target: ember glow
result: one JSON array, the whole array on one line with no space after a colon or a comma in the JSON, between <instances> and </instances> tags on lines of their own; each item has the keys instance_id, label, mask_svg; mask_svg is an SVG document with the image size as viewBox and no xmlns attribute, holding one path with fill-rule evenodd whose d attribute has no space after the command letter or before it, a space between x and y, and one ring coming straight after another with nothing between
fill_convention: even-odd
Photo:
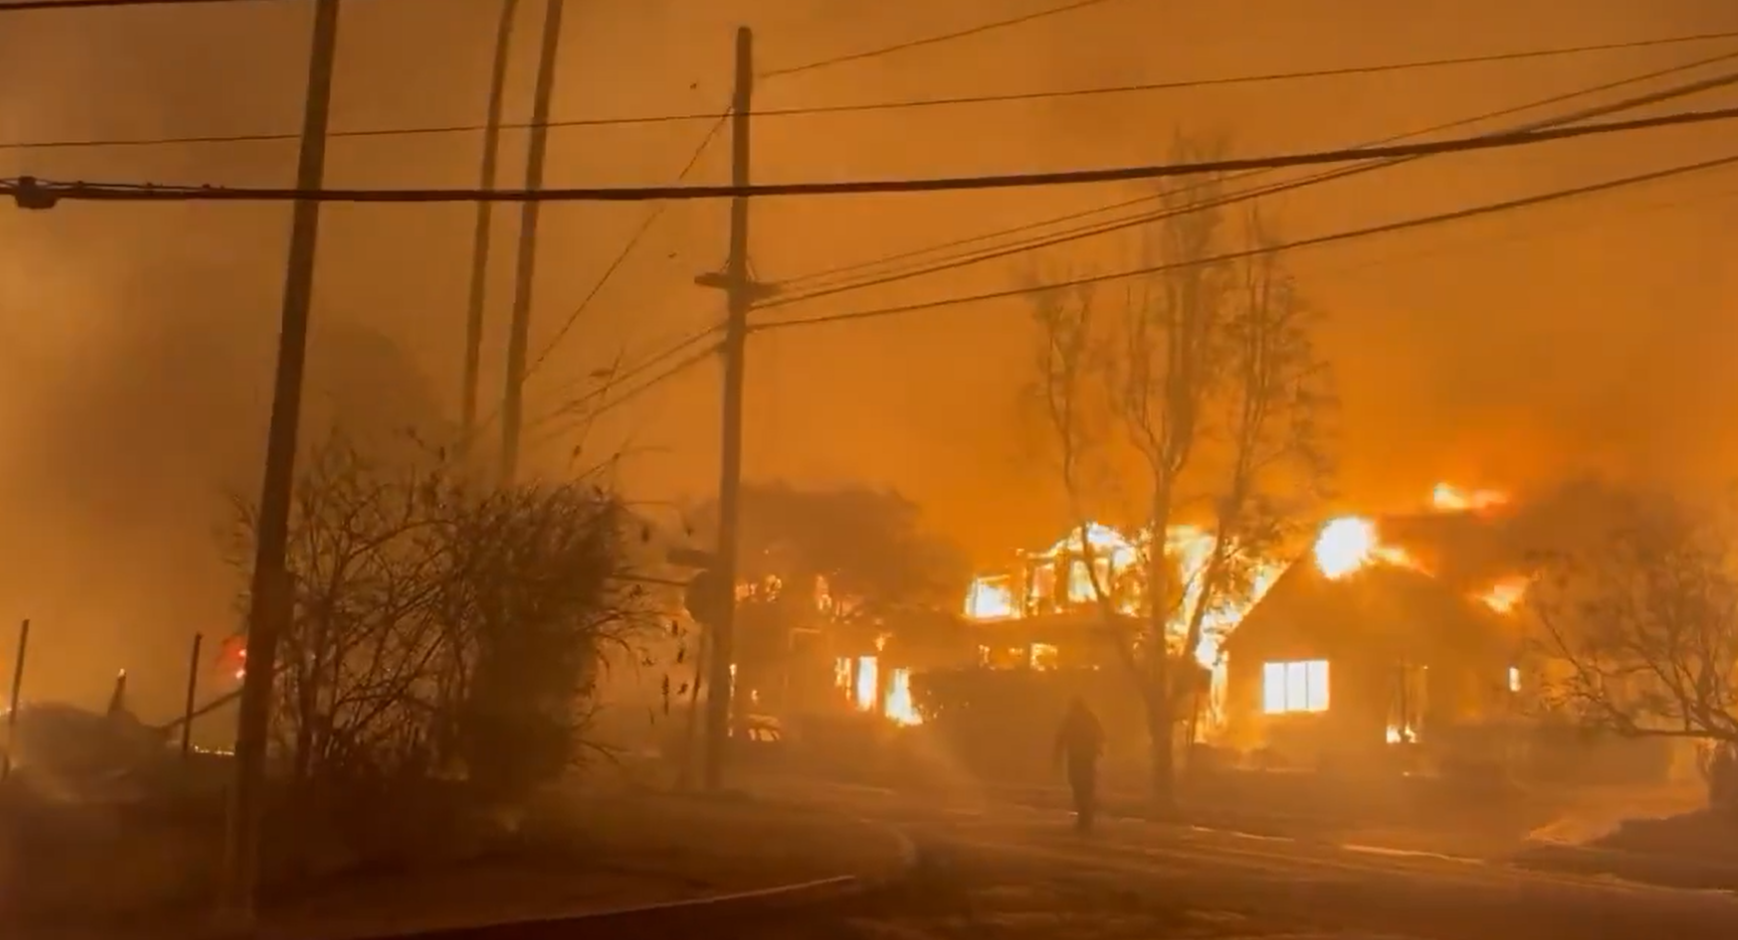
<instances>
[{"instance_id":1,"label":"ember glow","mask_svg":"<svg viewBox=\"0 0 1738 940\"><path fill-rule=\"evenodd\" d=\"M1151 540L1145 532L1131 538L1103 523L1090 522L1042 551L1025 556L1026 567L1018 574L1003 572L978 577L967 591L965 617L981 622L1024 618L1039 606L1048 584L1053 584L1057 566L1067 566L1063 597L1069 605L1098 604L1101 591L1106 593L1117 614L1140 617L1145 609L1144 576ZM1189 620L1201 598L1215 543L1214 533L1198 526L1176 525L1166 530L1165 553L1181 579L1183 602L1170 618L1168 632L1175 643L1187 636ZM1206 669L1221 667L1220 646L1229 634L1278 577L1281 566L1259 561L1237 596L1217 596L1202 617L1201 639L1193 654ZM1119 590L1134 575L1135 590ZM1093 559L1090 570L1083 557L1088 554Z\"/></svg>"},{"instance_id":2,"label":"ember glow","mask_svg":"<svg viewBox=\"0 0 1738 940\"><path fill-rule=\"evenodd\" d=\"M1314 548L1314 558L1319 570L1331 580L1338 580L1374 564L1385 564L1418 569L1418 563L1400 548L1382 544L1377 527L1373 521L1360 517L1351 516L1334 519L1322 527Z\"/></svg>"},{"instance_id":3,"label":"ember glow","mask_svg":"<svg viewBox=\"0 0 1738 940\"><path fill-rule=\"evenodd\" d=\"M887 718L897 724L908 726L914 726L922 723L922 719L915 707L911 694L909 669L897 668L890 671L885 709Z\"/></svg>"},{"instance_id":4,"label":"ember glow","mask_svg":"<svg viewBox=\"0 0 1738 940\"><path fill-rule=\"evenodd\" d=\"M1020 616L1013 578L1008 575L998 575L976 578L968 590L963 612L966 618L979 621L1010 619Z\"/></svg>"},{"instance_id":5,"label":"ember glow","mask_svg":"<svg viewBox=\"0 0 1738 940\"><path fill-rule=\"evenodd\" d=\"M1494 490L1464 490L1447 483L1438 483L1432 491L1432 505L1440 512L1478 512L1492 510L1506 505L1509 501L1508 494Z\"/></svg>"},{"instance_id":6,"label":"ember glow","mask_svg":"<svg viewBox=\"0 0 1738 940\"><path fill-rule=\"evenodd\" d=\"M1505 614L1513 612L1524 599L1528 585L1527 578L1515 577L1502 580L1476 596L1476 599L1497 613Z\"/></svg>"}]
</instances>

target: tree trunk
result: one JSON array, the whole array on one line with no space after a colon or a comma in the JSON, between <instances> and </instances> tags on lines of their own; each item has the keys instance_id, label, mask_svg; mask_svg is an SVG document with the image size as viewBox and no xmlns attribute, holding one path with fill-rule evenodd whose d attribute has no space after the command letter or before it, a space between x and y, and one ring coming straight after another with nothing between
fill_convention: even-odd
<instances>
[{"instance_id":1,"label":"tree trunk","mask_svg":"<svg viewBox=\"0 0 1738 940\"><path fill-rule=\"evenodd\" d=\"M1151 524L1152 528L1148 580L1149 622L1143 687L1151 749L1151 786L1155 808L1165 813L1175 807L1173 726L1175 721L1168 634L1169 613L1171 608L1169 560L1166 553L1171 493L1170 479L1162 477L1155 487Z\"/></svg>"},{"instance_id":2,"label":"tree trunk","mask_svg":"<svg viewBox=\"0 0 1738 940\"><path fill-rule=\"evenodd\" d=\"M1150 671L1150 680L1159 693L1148 698L1147 713L1151 749L1151 788L1155 808L1164 813L1174 809L1176 804L1173 730L1176 721L1171 696L1165 692L1167 688L1168 657L1160 656Z\"/></svg>"}]
</instances>

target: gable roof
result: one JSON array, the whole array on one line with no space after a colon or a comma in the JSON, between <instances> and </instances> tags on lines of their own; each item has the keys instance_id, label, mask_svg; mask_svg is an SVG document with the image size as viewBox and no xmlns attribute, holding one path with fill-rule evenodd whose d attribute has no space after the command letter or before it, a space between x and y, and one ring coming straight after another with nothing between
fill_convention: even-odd
<instances>
[{"instance_id":1,"label":"gable roof","mask_svg":"<svg viewBox=\"0 0 1738 940\"><path fill-rule=\"evenodd\" d=\"M1480 591L1499 581L1525 572L1528 566L1528 553L1516 530L1515 519L1511 516L1465 512L1461 513L1427 513L1383 516L1376 522L1384 542L1400 548L1422 565L1436 581L1453 591L1464 594Z\"/></svg>"},{"instance_id":2,"label":"gable roof","mask_svg":"<svg viewBox=\"0 0 1738 940\"><path fill-rule=\"evenodd\" d=\"M1292 641L1320 649L1350 644L1374 650L1390 649L1422 654L1444 651L1468 652L1510 650L1518 640L1517 633L1505 619L1435 577L1401 565L1373 564L1336 580L1324 576L1311 557L1293 562L1226 640L1223 647L1234 657L1239 646Z\"/></svg>"}]
</instances>

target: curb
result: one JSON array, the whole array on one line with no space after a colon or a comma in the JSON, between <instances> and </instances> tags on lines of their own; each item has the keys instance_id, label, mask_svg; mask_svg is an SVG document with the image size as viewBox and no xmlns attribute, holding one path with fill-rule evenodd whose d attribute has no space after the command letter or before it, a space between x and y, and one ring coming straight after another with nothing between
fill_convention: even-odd
<instances>
[{"instance_id":1,"label":"curb","mask_svg":"<svg viewBox=\"0 0 1738 940\"><path fill-rule=\"evenodd\" d=\"M1738 865L1723 863L1705 863L1666 854L1546 842L1532 842L1506 858L1510 864L1527 869L1610 876L1634 883L1685 890L1738 891Z\"/></svg>"},{"instance_id":2,"label":"curb","mask_svg":"<svg viewBox=\"0 0 1738 940\"><path fill-rule=\"evenodd\" d=\"M866 819L854 818L849 822L869 828L893 843L896 859L883 871L835 876L759 889L551 918L377 936L370 940L570 940L575 937L693 937L703 932L710 937L731 937L764 927L767 918L863 900L899 886L917 869L920 855L916 844L904 830Z\"/></svg>"}]
</instances>

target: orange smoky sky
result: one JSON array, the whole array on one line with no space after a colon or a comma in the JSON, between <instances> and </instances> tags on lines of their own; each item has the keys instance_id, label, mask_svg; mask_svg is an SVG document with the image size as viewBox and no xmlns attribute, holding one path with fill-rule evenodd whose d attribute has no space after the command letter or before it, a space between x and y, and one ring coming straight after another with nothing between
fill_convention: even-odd
<instances>
[{"instance_id":1,"label":"orange smoky sky","mask_svg":"<svg viewBox=\"0 0 1738 940\"><path fill-rule=\"evenodd\" d=\"M122 664L145 699L172 702L186 635L227 631L235 579L211 548L226 489L256 488L288 216L285 205L91 205L1 215L1 481L10 525L0 535L0 613L37 618L44 684L97 696ZM1338 487L1348 504L1373 510L1420 500L1437 479L1516 489L1591 469L1706 481L1731 473L1738 427L1730 261L1738 172L1713 172L1554 206L1287 255L1310 301L1329 317L1323 337L1343 396ZM1223 0L1110 0L1095 7L977 36L758 82L756 108L776 109L1246 75L1474 55L1738 28L1738 6L1722 0ZM1016 401L1032 356L1025 307L1014 300L754 336L749 355L747 474L803 482L862 480L900 488L982 559L1049 542L1065 518ZM974 174L1163 161L1174 134L1223 135L1241 155L1354 145L1738 49L1727 41L1418 71L983 105L762 118L754 126L753 175L761 181ZM289 0L229 6L8 15L0 32L0 141L40 141L277 133L297 128L310 5ZM565 119L719 111L728 101L734 28L753 25L760 68L768 71L1040 10L1049 0L844 3L833 0L569 0L555 117ZM726 205L689 201L667 205L549 205L544 212L531 349L541 351L653 211L645 234L529 381L532 462L545 473L565 470L578 432L541 420L612 361L632 362L719 320L723 298L692 283L725 259ZM458 398L471 206L330 206L323 219L310 396L339 411L416 384L449 411ZM1738 139L1717 125L1427 160L1289 194L1264 207L1284 237L1305 237L1722 156ZM483 116L497 4L483 0L348 0L332 125L342 130L476 124ZM1133 198L1137 188L1094 186L980 193L763 200L752 207L753 271L773 282ZM585 436L589 456L627 447L626 486L648 501L709 494L717 476L718 368L708 362L617 408ZM286 185L293 176L294 142L0 149L0 176ZM551 133L549 185L669 184L711 128L705 120L559 128ZM327 181L334 186L475 186L477 133L336 138ZM1007 288L1036 267L1126 265L1130 246L1112 236L766 312L766 318L807 316ZM517 209L497 210L484 409L498 396ZM527 119L541 0L523 0L508 119ZM729 146L722 134L704 150L689 181L726 181ZM517 180L525 134L505 135L503 182ZM1738 104L1730 90L1647 111ZM1510 118L1525 121L1620 97L1616 92Z\"/></svg>"}]
</instances>

